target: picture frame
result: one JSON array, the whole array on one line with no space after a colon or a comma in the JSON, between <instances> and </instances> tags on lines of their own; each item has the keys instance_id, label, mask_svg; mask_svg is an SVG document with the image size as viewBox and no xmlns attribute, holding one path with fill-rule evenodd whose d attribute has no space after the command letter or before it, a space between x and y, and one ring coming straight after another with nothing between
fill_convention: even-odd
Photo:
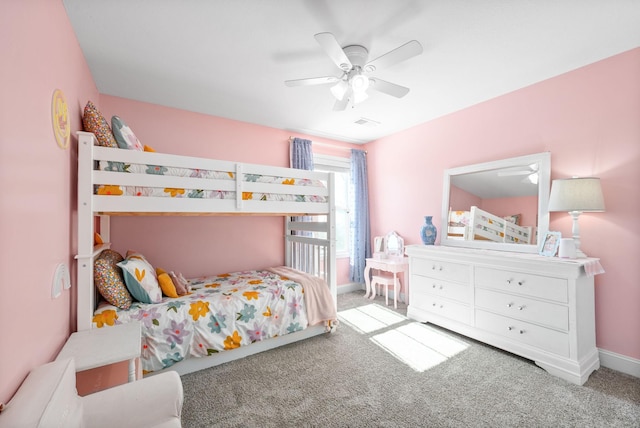
<instances>
[{"instance_id":1,"label":"picture frame","mask_svg":"<svg viewBox=\"0 0 640 428\"><path fill-rule=\"evenodd\" d=\"M539 246L539 254L543 256L550 257L554 257L558 250L559 245L561 238L561 233L556 231L548 231L542 240Z\"/></svg>"}]
</instances>

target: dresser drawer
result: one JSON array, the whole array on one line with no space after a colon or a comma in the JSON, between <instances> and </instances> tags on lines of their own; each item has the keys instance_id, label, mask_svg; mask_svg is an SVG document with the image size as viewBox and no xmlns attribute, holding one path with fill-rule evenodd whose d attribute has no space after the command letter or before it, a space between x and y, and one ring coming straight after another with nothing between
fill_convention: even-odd
<instances>
[{"instance_id":1,"label":"dresser drawer","mask_svg":"<svg viewBox=\"0 0 640 428\"><path fill-rule=\"evenodd\" d=\"M534 297L566 303L568 302L568 287L567 280L563 278L557 278L525 273L515 272L483 267L477 267L475 271L475 285L480 287L491 288Z\"/></svg>"},{"instance_id":2,"label":"dresser drawer","mask_svg":"<svg viewBox=\"0 0 640 428\"><path fill-rule=\"evenodd\" d=\"M458 282L469 283L470 279L470 267L469 265L419 258L411 258L411 270L412 274L450 281Z\"/></svg>"},{"instance_id":3,"label":"dresser drawer","mask_svg":"<svg viewBox=\"0 0 640 428\"><path fill-rule=\"evenodd\" d=\"M523 321L495 314L478 309L476 309L475 314L476 327L540 349L569 358L569 345L568 334L553 330Z\"/></svg>"},{"instance_id":4,"label":"dresser drawer","mask_svg":"<svg viewBox=\"0 0 640 428\"><path fill-rule=\"evenodd\" d=\"M420 310L444 317L466 324L471 325L473 320L473 310L470 306L430 294L417 293L411 295L410 306L414 306Z\"/></svg>"},{"instance_id":5,"label":"dresser drawer","mask_svg":"<svg viewBox=\"0 0 640 428\"><path fill-rule=\"evenodd\" d=\"M516 295L478 288L475 293L475 306L482 308L510 317L543 325L553 328L560 329L564 331L568 331L569 323L569 311L567 306L541 301Z\"/></svg>"},{"instance_id":6,"label":"dresser drawer","mask_svg":"<svg viewBox=\"0 0 640 428\"><path fill-rule=\"evenodd\" d=\"M428 293L437 296L459 301L465 303L470 304L471 300L470 285L461 283L452 282L444 280L417 275L413 275L410 282L411 284L410 290L416 293Z\"/></svg>"}]
</instances>

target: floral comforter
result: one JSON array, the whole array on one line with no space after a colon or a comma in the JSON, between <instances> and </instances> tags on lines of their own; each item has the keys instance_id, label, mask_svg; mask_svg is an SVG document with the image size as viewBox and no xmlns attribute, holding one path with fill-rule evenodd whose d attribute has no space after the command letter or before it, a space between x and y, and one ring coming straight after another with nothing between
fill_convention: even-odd
<instances>
[{"instance_id":1,"label":"floral comforter","mask_svg":"<svg viewBox=\"0 0 640 428\"><path fill-rule=\"evenodd\" d=\"M236 191L174 188L160 188L133 186L101 185L96 188L95 193L99 195L168 197L179 198L230 199L236 199ZM210 179L230 180L234 178L233 172L181 168L152 165L132 164L126 164L121 162L99 161L99 170L143 174L152 174L179 177L188 177ZM298 195L275 193L242 192L242 200L288 201L303 202L326 202L326 197L313 195ZM315 180L268 176L253 174L243 175L246 182L281 184L300 186L325 186L320 182Z\"/></svg>"},{"instance_id":2,"label":"floral comforter","mask_svg":"<svg viewBox=\"0 0 640 428\"><path fill-rule=\"evenodd\" d=\"M160 304L143 304L135 301L129 310L122 310L103 302L95 312L93 320L94 327L101 328L137 320L142 323L142 352L141 359L143 372L156 371L170 366L188 357L200 357L240 347L254 342L306 329L308 324L305 306L303 285L288 278L266 270L238 272L188 280L193 290L190 294L177 298L164 297Z\"/></svg>"}]
</instances>

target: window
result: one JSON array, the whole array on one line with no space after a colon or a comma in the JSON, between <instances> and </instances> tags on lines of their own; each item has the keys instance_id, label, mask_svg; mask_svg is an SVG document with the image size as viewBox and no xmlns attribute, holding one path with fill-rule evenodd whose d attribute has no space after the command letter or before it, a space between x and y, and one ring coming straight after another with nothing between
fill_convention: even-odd
<instances>
[{"instance_id":1,"label":"window","mask_svg":"<svg viewBox=\"0 0 640 428\"><path fill-rule=\"evenodd\" d=\"M350 158L345 158L334 156L314 154L314 170L324 172L335 172L336 201L336 252L338 258L349 257L350 223L349 209L350 177Z\"/></svg>"}]
</instances>

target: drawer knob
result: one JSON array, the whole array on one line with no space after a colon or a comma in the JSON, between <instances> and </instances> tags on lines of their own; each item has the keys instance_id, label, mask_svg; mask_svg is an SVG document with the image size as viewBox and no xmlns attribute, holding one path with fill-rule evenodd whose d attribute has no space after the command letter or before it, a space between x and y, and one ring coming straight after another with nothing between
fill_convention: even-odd
<instances>
[{"instance_id":1,"label":"drawer knob","mask_svg":"<svg viewBox=\"0 0 640 428\"><path fill-rule=\"evenodd\" d=\"M519 282L518 280L518 285L521 286L524 284L524 280L520 280Z\"/></svg>"},{"instance_id":2,"label":"drawer knob","mask_svg":"<svg viewBox=\"0 0 640 428\"><path fill-rule=\"evenodd\" d=\"M508 303L507 306L509 308L513 306L513 304L512 303Z\"/></svg>"},{"instance_id":3,"label":"drawer knob","mask_svg":"<svg viewBox=\"0 0 640 428\"><path fill-rule=\"evenodd\" d=\"M525 307L524 305L520 305L519 307L518 305L518 310L522 311Z\"/></svg>"},{"instance_id":4,"label":"drawer knob","mask_svg":"<svg viewBox=\"0 0 640 428\"><path fill-rule=\"evenodd\" d=\"M519 329L519 334L524 334L525 332L525 330L521 329L520 331Z\"/></svg>"},{"instance_id":5,"label":"drawer knob","mask_svg":"<svg viewBox=\"0 0 640 428\"><path fill-rule=\"evenodd\" d=\"M511 279L509 279L506 281L509 286L511 284L513 280Z\"/></svg>"},{"instance_id":6,"label":"drawer knob","mask_svg":"<svg viewBox=\"0 0 640 428\"><path fill-rule=\"evenodd\" d=\"M511 326L509 326L507 327L508 331L514 330L513 329L513 327Z\"/></svg>"}]
</instances>

